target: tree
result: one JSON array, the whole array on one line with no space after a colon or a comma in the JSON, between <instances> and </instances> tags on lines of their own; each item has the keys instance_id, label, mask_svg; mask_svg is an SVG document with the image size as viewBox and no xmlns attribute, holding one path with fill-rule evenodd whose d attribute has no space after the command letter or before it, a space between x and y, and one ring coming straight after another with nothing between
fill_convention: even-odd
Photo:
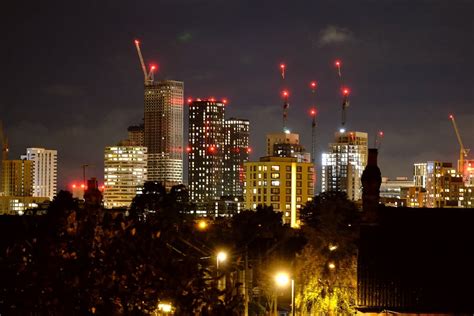
<instances>
[{"instance_id":1,"label":"tree","mask_svg":"<svg viewBox=\"0 0 474 316\"><path fill-rule=\"evenodd\" d=\"M360 214L355 204L348 200L345 193L337 192L325 192L316 197L301 210L302 218L306 225L302 227L309 242L298 256L296 266L297 288L296 303L301 315L312 315L320 313L333 314L350 314L354 312L356 289L356 274L358 226Z\"/></svg>"}]
</instances>

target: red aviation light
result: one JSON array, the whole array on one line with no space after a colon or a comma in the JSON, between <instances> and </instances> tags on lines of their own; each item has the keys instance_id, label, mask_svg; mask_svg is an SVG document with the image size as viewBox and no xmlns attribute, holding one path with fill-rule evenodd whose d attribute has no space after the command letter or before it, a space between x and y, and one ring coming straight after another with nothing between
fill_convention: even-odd
<instances>
[{"instance_id":1,"label":"red aviation light","mask_svg":"<svg viewBox=\"0 0 474 316\"><path fill-rule=\"evenodd\" d=\"M193 149L189 146L187 147L186 148L187 153L190 153L192 150Z\"/></svg>"},{"instance_id":2,"label":"red aviation light","mask_svg":"<svg viewBox=\"0 0 474 316\"><path fill-rule=\"evenodd\" d=\"M134 40L134 42L136 45L140 44L139 40Z\"/></svg>"},{"instance_id":3,"label":"red aviation light","mask_svg":"<svg viewBox=\"0 0 474 316\"><path fill-rule=\"evenodd\" d=\"M215 102L215 98L214 97L210 97L212 98L209 98L210 103L211 102Z\"/></svg>"},{"instance_id":4,"label":"red aviation light","mask_svg":"<svg viewBox=\"0 0 474 316\"><path fill-rule=\"evenodd\" d=\"M335 64L336 67L340 67L342 63L341 62L340 60L336 60L334 64Z\"/></svg>"},{"instance_id":5,"label":"red aviation light","mask_svg":"<svg viewBox=\"0 0 474 316\"><path fill-rule=\"evenodd\" d=\"M105 186L103 184L101 187L102 190L105 190Z\"/></svg>"},{"instance_id":6,"label":"red aviation light","mask_svg":"<svg viewBox=\"0 0 474 316\"><path fill-rule=\"evenodd\" d=\"M313 108L310 110L310 115L313 117L315 117L317 113L317 110Z\"/></svg>"},{"instance_id":7,"label":"red aviation light","mask_svg":"<svg viewBox=\"0 0 474 316\"><path fill-rule=\"evenodd\" d=\"M213 154L214 153L216 152L216 147L212 146L210 147L209 148L209 152Z\"/></svg>"},{"instance_id":8,"label":"red aviation light","mask_svg":"<svg viewBox=\"0 0 474 316\"><path fill-rule=\"evenodd\" d=\"M452 121L454 118L455 117L451 114L450 113L449 117Z\"/></svg>"},{"instance_id":9,"label":"red aviation light","mask_svg":"<svg viewBox=\"0 0 474 316\"><path fill-rule=\"evenodd\" d=\"M287 97L289 96L289 92L287 90L283 90L285 91L282 91L282 96L286 98Z\"/></svg>"},{"instance_id":10,"label":"red aviation light","mask_svg":"<svg viewBox=\"0 0 474 316\"><path fill-rule=\"evenodd\" d=\"M188 104L192 103L193 101L193 99L192 98L188 98L187 100Z\"/></svg>"},{"instance_id":11,"label":"red aviation light","mask_svg":"<svg viewBox=\"0 0 474 316\"><path fill-rule=\"evenodd\" d=\"M283 63L280 64L280 69L284 70L286 67L287 66Z\"/></svg>"},{"instance_id":12,"label":"red aviation light","mask_svg":"<svg viewBox=\"0 0 474 316\"><path fill-rule=\"evenodd\" d=\"M84 184L83 184L81 184L81 188L83 188L84 190L85 186Z\"/></svg>"},{"instance_id":13,"label":"red aviation light","mask_svg":"<svg viewBox=\"0 0 474 316\"><path fill-rule=\"evenodd\" d=\"M350 89L348 88L344 88L342 89L342 93L344 96L348 96L350 93Z\"/></svg>"},{"instance_id":14,"label":"red aviation light","mask_svg":"<svg viewBox=\"0 0 474 316\"><path fill-rule=\"evenodd\" d=\"M250 147L247 148L247 153L251 153L252 152L252 148Z\"/></svg>"},{"instance_id":15,"label":"red aviation light","mask_svg":"<svg viewBox=\"0 0 474 316\"><path fill-rule=\"evenodd\" d=\"M229 101L225 98L223 99L222 100L223 104L227 104L228 102Z\"/></svg>"},{"instance_id":16,"label":"red aviation light","mask_svg":"<svg viewBox=\"0 0 474 316\"><path fill-rule=\"evenodd\" d=\"M76 188L76 184L72 184L72 188Z\"/></svg>"},{"instance_id":17,"label":"red aviation light","mask_svg":"<svg viewBox=\"0 0 474 316\"><path fill-rule=\"evenodd\" d=\"M379 131L379 136L382 137L384 136L384 132L383 131Z\"/></svg>"},{"instance_id":18,"label":"red aviation light","mask_svg":"<svg viewBox=\"0 0 474 316\"><path fill-rule=\"evenodd\" d=\"M310 84L310 86L313 90L314 89L317 87L317 82L316 81L312 81Z\"/></svg>"}]
</instances>

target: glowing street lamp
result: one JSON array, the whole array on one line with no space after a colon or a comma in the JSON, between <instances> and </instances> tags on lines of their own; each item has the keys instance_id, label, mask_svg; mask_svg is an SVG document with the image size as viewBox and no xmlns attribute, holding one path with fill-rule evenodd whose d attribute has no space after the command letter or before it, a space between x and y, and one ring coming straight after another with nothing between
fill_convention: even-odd
<instances>
[{"instance_id":1,"label":"glowing street lamp","mask_svg":"<svg viewBox=\"0 0 474 316\"><path fill-rule=\"evenodd\" d=\"M198 229L202 231L206 230L208 226L208 223L204 220L200 220L197 225Z\"/></svg>"},{"instance_id":2,"label":"glowing street lamp","mask_svg":"<svg viewBox=\"0 0 474 316\"><path fill-rule=\"evenodd\" d=\"M222 262L226 261L227 259L227 253L223 251L219 251L216 256L216 265L218 270L219 268L219 263Z\"/></svg>"},{"instance_id":3,"label":"glowing street lamp","mask_svg":"<svg viewBox=\"0 0 474 316\"><path fill-rule=\"evenodd\" d=\"M295 305L295 281L292 277L291 279L289 274L285 272L278 272L275 276L275 282L278 287L282 288L288 286L291 282L291 315L293 316L297 315L294 313L296 312ZM277 308L277 297L275 297L275 308Z\"/></svg>"},{"instance_id":4,"label":"glowing street lamp","mask_svg":"<svg viewBox=\"0 0 474 316\"><path fill-rule=\"evenodd\" d=\"M169 303L159 303L158 306L158 311L160 311L160 314L168 314L172 312L172 305Z\"/></svg>"}]
</instances>

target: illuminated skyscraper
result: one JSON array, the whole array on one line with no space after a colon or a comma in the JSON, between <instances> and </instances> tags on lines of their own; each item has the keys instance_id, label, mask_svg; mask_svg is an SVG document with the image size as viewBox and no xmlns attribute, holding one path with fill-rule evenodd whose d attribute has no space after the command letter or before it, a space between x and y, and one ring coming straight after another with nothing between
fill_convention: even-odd
<instances>
[{"instance_id":1,"label":"illuminated skyscraper","mask_svg":"<svg viewBox=\"0 0 474 316\"><path fill-rule=\"evenodd\" d=\"M250 151L249 144L249 121L241 119L231 118L225 121L224 169L224 195L228 197L242 197L243 193L244 163L248 161Z\"/></svg>"},{"instance_id":2,"label":"illuminated skyscraper","mask_svg":"<svg viewBox=\"0 0 474 316\"><path fill-rule=\"evenodd\" d=\"M8 159L8 141L4 131L2 123L0 121L0 179L2 179L2 172L3 166L2 161L4 161ZM3 184L1 180L0 181L0 197L4 192L3 188Z\"/></svg>"},{"instance_id":3,"label":"illuminated skyscraper","mask_svg":"<svg viewBox=\"0 0 474 316\"><path fill-rule=\"evenodd\" d=\"M222 101L217 101L213 99L205 100L198 99L189 103L189 145L188 149L189 165L188 177L189 185L190 199L198 204L204 205L209 205L210 202L220 198L224 193L224 167L226 128L225 119L225 103Z\"/></svg>"},{"instance_id":4,"label":"illuminated skyscraper","mask_svg":"<svg viewBox=\"0 0 474 316\"><path fill-rule=\"evenodd\" d=\"M57 150L50 150L43 148L27 148L27 153L20 158L33 161L33 188L32 193L33 197L47 197L52 201L57 192Z\"/></svg>"},{"instance_id":5,"label":"illuminated skyscraper","mask_svg":"<svg viewBox=\"0 0 474 316\"><path fill-rule=\"evenodd\" d=\"M164 184L167 189L174 185L181 184L183 180L183 100L184 86L183 82L168 80L164 80L145 85L144 106L144 143L148 150L148 180L160 182Z\"/></svg>"},{"instance_id":6,"label":"illuminated skyscraper","mask_svg":"<svg viewBox=\"0 0 474 316\"><path fill-rule=\"evenodd\" d=\"M5 196L14 196L19 197L32 196L33 166L33 162L28 160L4 160L2 164L3 166L2 170L3 170L2 178L0 180L2 182Z\"/></svg>"},{"instance_id":7,"label":"illuminated skyscraper","mask_svg":"<svg viewBox=\"0 0 474 316\"><path fill-rule=\"evenodd\" d=\"M348 132L343 131L335 133L335 142L329 145L329 153L323 153L322 158L322 172L321 179L322 191L337 191L346 192L349 199L356 201L362 199L361 180L362 173L367 163L368 149L367 145L368 141L368 137L367 133L354 131Z\"/></svg>"},{"instance_id":8,"label":"illuminated skyscraper","mask_svg":"<svg viewBox=\"0 0 474 316\"><path fill-rule=\"evenodd\" d=\"M104 206L108 208L119 207L129 207L134 197L140 193L147 178L147 151L146 147L140 146L111 146L105 148L104 155Z\"/></svg>"}]
</instances>

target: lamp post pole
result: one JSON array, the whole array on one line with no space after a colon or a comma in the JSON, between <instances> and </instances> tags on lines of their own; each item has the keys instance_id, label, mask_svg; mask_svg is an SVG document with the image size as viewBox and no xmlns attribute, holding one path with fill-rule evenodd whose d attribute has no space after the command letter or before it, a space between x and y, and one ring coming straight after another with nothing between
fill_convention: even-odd
<instances>
[{"instance_id":1,"label":"lamp post pole","mask_svg":"<svg viewBox=\"0 0 474 316\"><path fill-rule=\"evenodd\" d=\"M292 316L294 316L296 315L295 298L295 281L293 277L291 280L291 311Z\"/></svg>"}]
</instances>

